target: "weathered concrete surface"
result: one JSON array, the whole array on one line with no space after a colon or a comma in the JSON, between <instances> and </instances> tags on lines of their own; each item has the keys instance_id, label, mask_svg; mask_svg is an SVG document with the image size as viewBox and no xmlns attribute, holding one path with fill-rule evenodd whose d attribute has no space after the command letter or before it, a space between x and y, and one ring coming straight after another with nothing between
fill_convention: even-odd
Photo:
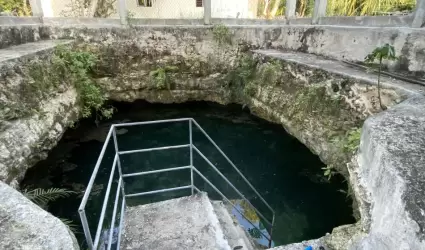
<instances>
[{"instance_id":1,"label":"weathered concrete surface","mask_svg":"<svg viewBox=\"0 0 425 250\"><path fill-rule=\"evenodd\" d=\"M368 84L372 86L377 86L377 74L372 74L353 67L340 61L332 60L310 54L291 52L283 52L275 50L254 50L254 53L262 54L262 55L306 66L312 69L322 70L333 74L361 80L363 84ZM420 93L425 94L425 88L419 85L406 82L383 75L381 78L381 83L383 88L393 89L400 93L404 93L405 96Z\"/></svg>"},{"instance_id":2,"label":"weathered concrete surface","mask_svg":"<svg viewBox=\"0 0 425 250\"><path fill-rule=\"evenodd\" d=\"M383 17L328 17L319 19L322 25L311 25L311 19L289 19L289 25L285 25L286 20L272 20L218 19L214 22L228 24L235 41L243 41L257 48L290 49L327 56L332 58L353 61L363 61L366 55L378 46L389 43L395 47L397 54L402 56L399 63L393 67L414 72L424 72L425 57L423 51L425 47L425 30L405 27L376 27L380 26L408 26L412 16L388 16ZM123 39L129 29L121 26L119 19L56 18L45 18L43 23L37 23L33 20L14 20L17 18L4 17L7 25L2 26L0 22L0 48L40 39L61 38L89 38L93 40L103 40L105 36L93 33L107 34ZM211 32L212 27L197 25L200 20L161 21L135 20L130 32L135 39L141 30L148 30L165 31L170 28L183 33L194 33L204 30Z\"/></svg>"},{"instance_id":3,"label":"weathered concrete surface","mask_svg":"<svg viewBox=\"0 0 425 250\"><path fill-rule=\"evenodd\" d=\"M351 182L360 205L362 214L362 223L367 234L360 240L353 242L349 249L358 249L366 250L370 249L407 250L425 249L425 235L424 231L425 225L425 202L423 196L425 189L425 112L425 97L418 96L409 99L398 105L386 111L371 117L364 122L359 155L357 159L358 166L350 169L351 175Z\"/></svg>"},{"instance_id":4,"label":"weathered concrete surface","mask_svg":"<svg viewBox=\"0 0 425 250\"><path fill-rule=\"evenodd\" d=\"M224 234L225 238L228 242L231 249L239 249L236 247L242 247L241 250L247 250L260 249L255 247L255 243L247 234L237 221L237 219L232 216L222 201L211 201L215 213L219 221Z\"/></svg>"},{"instance_id":5,"label":"weathered concrete surface","mask_svg":"<svg viewBox=\"0 0 425 250\"><path fill-rule=\"evenodd\" d=\"M216 215L206 193L203 193L192 196L186 197L145 205L127 208L124 221L124 231L122 238L121 249L156 250L202 249L207 250L215 249L220 250L231 250L230 246L225 238Z\"/></svg>"},{"instance_id":6,"label":"weathered concrete surface","mask_svg":"<svg viewBox=\"0 0 425 250\"><path fill-rule=\"evenodd\" d=\"M24 250L28 249L37 250L51 249L72 250L78 250L79 246L73 233L59 220L30 201L20 193L1 181L0 182L0 249L7 250L16 249L20 249Z\"/></svg>"},{"instance_id":7,"label":"weathered concrete surface","mask_svg":"<svg viewBox=\"0 0 425 250\"><path fill-rule=\"evenodd\" d=\"M39 54L51 52L55 47L59 45L63 45L72 43L72 40L44 40L46 41L29 42L22 44L10 47L7 49L0 49L0 67L2 67L2 70L5 71L4 67L8 66L8 64L16 63L16 61L23 61L28 58L33 57Z\"/></svg>"},{"instance_id":8,"label":"weathered concrete surface","mask_svg":"<svg viewBox=\"0 0 425 250\"><path fill-rule=\"evenodd\" d=\"M296 24L292 25L228 25L235 44L244 42L253 48L280 49L285 49L321 55L340 60L357 61L363 62L365 57L378 46L388 43L394 46L396 50L396 54L400 56L399 64L390 66L394 68L424 74L425 56L423 52L425 48L425 30L421 29L389 27L368 27L313 25L303 25ZM40 28L40 33L44 39L55 38L69 39L73 38L85 40L105 42L118 39L124 39L139 40L145 33L165 33L180 34L189 38L194 35L199 40L211 40L212 26L197 26L190 25L172 26L166 25L162 26L156 25L150 26L146 25L134 26L130 29L95 25L87 26L77 25L61 27L54 25L45 25Z\"/></svg>"}]
</instances>

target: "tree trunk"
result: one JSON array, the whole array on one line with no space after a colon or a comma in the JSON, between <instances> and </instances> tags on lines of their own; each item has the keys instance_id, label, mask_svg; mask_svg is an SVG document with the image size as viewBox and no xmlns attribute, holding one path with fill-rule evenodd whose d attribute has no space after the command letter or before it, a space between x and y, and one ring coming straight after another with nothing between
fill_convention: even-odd
<instances>
[{"instance_id":1,"label":"tree trunk","mask_svg":"<svg viewBox=\"0 0 425 250\"><path fill-rule=\"evenodd\" d=\"M379 62L378 77L378 86L377 84L378 90L378 96L380 108L383 110L385 110L385 109L382 104L381 98L380 87L380 78L381 74L382 62L382 58L381 56Z\"/></svg>"},{"instance_id":2,"label":"tree trunk","mask_svg":"<svg viewBox=\"0 0 425 250\"><path fill-rule=\"evenodd\" d=\"M270 1L271 0L264 0L264 4L265 2L263 12L263 16L267 17L268 15L268 9Z\"/></svg>"},{"instance_id":3,"label":"tree trunk","mask_svg":"<svg viewBox=\"0 0 425 250\"><path fill-rule=\"evenodd\" d=\"M88 12L88 17L94 17L98 4L99 0L91 0L90 6L89 6L88 11L89 13Z\"/></svg>"},{"instance_id":4,"label":"tree trunk","mask_svg":"<svg viewBox=\"0 0 425 250\"><path fill-rule=\"evenodd\" d=\"M281 0L275 0L273 7L270 13L271 18L272 17L275 17L278 10L280 6L281 2Z\"/></svg>"}]
</instances>

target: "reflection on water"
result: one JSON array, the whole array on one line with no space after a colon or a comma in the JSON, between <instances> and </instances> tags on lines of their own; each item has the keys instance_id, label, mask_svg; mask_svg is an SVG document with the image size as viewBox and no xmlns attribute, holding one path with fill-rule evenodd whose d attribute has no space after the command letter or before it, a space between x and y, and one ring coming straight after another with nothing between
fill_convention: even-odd
<instances>
[{"instance_id":1,"label":"reflection on water","mask_svg":"<svg viewBox=\"0 0 425 250\"><path fill-rule=\"evenodd\" d=\"M231 214L236 217L236 218L239 223L256 242L264 247L268 247L269 245L270 234L257 214L247 202L243 200L233 200L232 202L235 207L231 207ZM274 247L274 243L272 240L271 247Z\"/></svg>"},{"instance_id":2,"label":"reflection on water","mask_svg":"<svg viewBox=\"0 0 425 250\"><path fill-rule=\"evenodd\" d=\"M323 176L323 163L296 139L288 135L280 125L272 124L251 115L239 106L222 106L199 102L186 104L158 105L137 102L132 104L114 103L118 111L112 120L100 123L98 128L91 120L81 121L77 128L68 130L55 149L49 153L49 157L28 171L22 185L44 188L55 187L67 188L81 193L87 184L110 125L117 122L140 121L188 117L193 117L216 142L254 186L276 212L273 239L275 246L323 236L337 226L354 222L349 200L339 190L347 187L337 176L330 184ZM118 135L120 150L124 150L182 144L186 144L188 139L188 124L174 124L120 129ZM172 150L122 156L123 173L129 173L189 165L189 152L185 149ZM194 130L194 143L211 161L246 197L268 220L272 221L272 214L219 153L198 130ZM163 173L150 176L126 178L125 187L128 193L141 192L186 185L190 184L190 171L183 170L170 173ZM110 167L114 154L113 148L109 146L95 182L94 193L90 195L86 210L89 222L93 233L96 228L110 171ZM241 199L200 156L195 155L194 166L225 194L231 200ZM70 219L79 224L77 210L82 196L76 196L52 203L48 210L57 216ZM133 205L157 201L190 194L190 191L177 191L173 193L164 193L153 196L129 199L128 204ZM208 193L214 201L222 198L201 179L195 176L195 185ZM241 202L238 207L245 211L246 217L252 218L265 235L269 235L261 221ZM110 213L113 207L112 202L108 207L105 225L110 225ZM253 236L258 236L258 232L247 226ZM115 193L111 191L110 200L113 200ZM77 234L80 241L85 237L81 234ZM259 242L265 241L259 237Z\"/></svg>"}]
</instances>

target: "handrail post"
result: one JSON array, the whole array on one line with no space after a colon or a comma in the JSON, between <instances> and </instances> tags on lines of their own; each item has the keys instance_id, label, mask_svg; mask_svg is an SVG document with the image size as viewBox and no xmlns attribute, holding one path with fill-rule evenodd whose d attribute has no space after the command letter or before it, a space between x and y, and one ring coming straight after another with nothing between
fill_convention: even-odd
<instances>
[{"instance_id":1,"label":"handrail post","mask_svg":"<svg viewBox=\"0 0 425 250\"><path fill-rule=\"evenodd\" d=\"M119 153L118 142L117 143L116 129L114 125L112 125L112 132L114 145L116 156L117 154L117 163L119 175L119 180L120 178L122 182L121 189L121 190L123 197L125 197L124 180L123 180L121 164Z\"/></svg>"},{"instance_id":2,"label":"handrail post","mask_svg":"<svg viewBox=\"0 0 425 250\"><path fill-rule=\"evenodd\" d=\"M189 135L190 153L190 166L193 167L193 147L192 130L192 120L189 120ZM192 196L194 193L194 181L193 168L191 168L191 183L192 187L191 192Z\"/></svg>"},{"instance_id":3,"label":"handrail post","mask_svg":"<svg viewBox=\"0 0 425 250\"><path fill-rule=\"evenodd\" d=\"M86 239L87 244L89 249L92 250L93 250L93 242L90 231L88 224L87 219L84 208L83 210L79 210L80 218L82 223L83 229Z\"/></svg>"}]
</instances>

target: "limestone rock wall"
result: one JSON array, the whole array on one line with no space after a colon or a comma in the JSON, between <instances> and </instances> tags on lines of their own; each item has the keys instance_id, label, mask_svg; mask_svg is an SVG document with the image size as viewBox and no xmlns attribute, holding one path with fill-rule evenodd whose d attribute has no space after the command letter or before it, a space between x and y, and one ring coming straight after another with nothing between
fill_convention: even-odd
<instances>
[{"instance_id":1,"label":"limestone rock wall","mask_svg":"<svg viewBox=\"0 0 425 250\"><path fill-rule=\"evenodd\" d=\"M367 119L363 126L359 155L356 160L358 165L350 169L352 187L356 187L356 193L362 209L362 221L367 235L353 242L349 249L375 249L414 250L425 249L425 238L424 229L425 225L424 212L425 202L423 198L425 187L425 136L425 99L422 95L409 99L391 109Z\"/></svg>"},{"instance_id":2,"label":"limestone rock wall","mask_svg":"<svg viewBox=\"0 0 425 250\"><path fill-rule=\"evenodd\" d=\"M80 249L76 239L72 232L60 220L30 201L20 193L11 187L0 181L0 249L31 249L35 250L40 249L59 249L76 250Z\"/></svg>"},{"instance_id":3,"label":"limestone rock wall","mask_svg":"<svg viewBox=\"0 0 425 250\"><path fill-rule=\"evenodd\" d=\"M49 62L53 53L52 48L14 60L7 60L0 63L0 164L0 179L14 187L18 187L20 180L24 177L26 170L40 160L46 157L48 152L56 145L69 125L76 121L78 116L77 92L67 83L67 79L54 78L55 70ZM36 76L32 73L42 71L49 74ZM33 67L37 67L38 71L33 71ZM35 83L35 77L41 78ZM56 83L51 83L55 79Z\"/></svg>"},{"instance_id":4,"label":"limestone rock wall","mask_svg":"<svg viewBox=\"0 0 425 250\"><path fill-rule=\"evenodd\" d=\"M367 117L380 111L380 109L376 95L377 88L358 78L331 73L325 70L317 69L288 61L279 60L257 52L259 63L256 67L256 74L253 80L246 87L256 88L250 98L249 105L253 113L267 120L282 124L289 133L293 135L320 157L322 161L329 165L348 179L346 164L350 160L351 152L346 147L347 132L359 129ZM394 90L383 88L382 93L384 105L391 106L400 101L403 97Z\"/></svg>"}]
</instances>

